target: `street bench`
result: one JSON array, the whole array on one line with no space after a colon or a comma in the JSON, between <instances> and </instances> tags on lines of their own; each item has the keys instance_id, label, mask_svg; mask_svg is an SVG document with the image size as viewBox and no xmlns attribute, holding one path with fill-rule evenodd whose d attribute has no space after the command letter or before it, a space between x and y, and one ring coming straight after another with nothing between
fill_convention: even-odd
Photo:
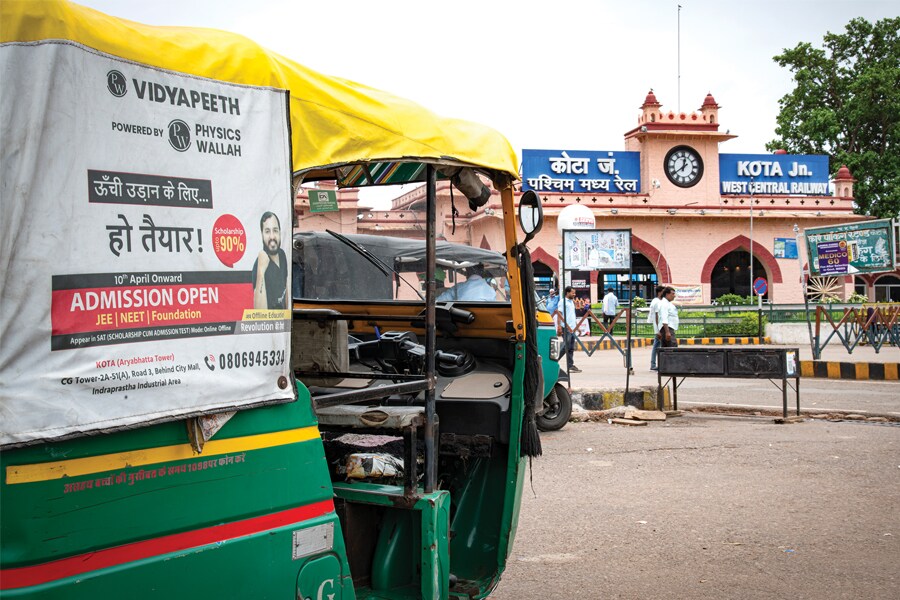
<instances>
[{"instance_id":1,"label":"street bench","mask_svg":"<svg viewBox=\"0 0 900 600\"><path fill-rule=\"evenodd\" d=\"M783 402L783 415L786 419L788 412L787 390L789 386L788 379L796 381L793 387L796 393L796 413L800 415L800 402L799 385L800 377L799 348L744 347L738 348L704 347L692 347L688 348L660 348L658 356L658 383L660 390L663 386L663 377L668 377L666 384L673 383L672 399L674 409L678 410L677 397L677 389L686 377L758 379L768 379L778 387L774 380L780 379Z\"/></svg>"}]
</instances>

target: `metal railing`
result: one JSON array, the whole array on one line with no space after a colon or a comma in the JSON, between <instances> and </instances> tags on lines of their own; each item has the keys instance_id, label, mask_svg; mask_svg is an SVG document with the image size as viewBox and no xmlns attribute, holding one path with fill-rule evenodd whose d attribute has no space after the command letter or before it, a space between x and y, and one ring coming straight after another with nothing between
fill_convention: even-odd
<instances>
[{"instance_id":1,"label":"metal railing","mask_svg":"<svg viewBox=\"0 0 900 600\"><path fill-rule=\"evenodd\" d=\"M817 305L809 316L809 323L816 331L814 344L817 356L829 342L837 340L850 352L859 345L871 345L877 352L884 346L900 346L900 303L882 303L878 304L839 304ZM742 337L763 337L767 323L786 323L807 324L807 313L804 305L781 305L765 304L762 309L749 305L683 307L679 309L679 327L676 333L678 338ZM618 340L625 338L651 338L655 336L653 325L647 321L648 309L632 309L628 307L620 309L612 326L607 329L602 324L602 311L598 305L588 307L577 320L580 329L587 322L590 326L590 336L575 335L577 346L590 355L599 348L604 340L610 340L614 348L625 356L625 350Z\"/></svg>"}]
</instances>

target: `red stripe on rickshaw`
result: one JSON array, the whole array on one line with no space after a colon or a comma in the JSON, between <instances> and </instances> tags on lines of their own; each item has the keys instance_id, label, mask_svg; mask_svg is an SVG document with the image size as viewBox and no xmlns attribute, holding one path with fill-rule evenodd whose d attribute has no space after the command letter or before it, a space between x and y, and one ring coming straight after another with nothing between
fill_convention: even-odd
<instances>
[{"instance_id":1,"label":"red stripe on rickshaw","mask_svg":"<svg viewBox=\"0 0 900 600\"><path fill-rule=\"evenodd\" d=\"M132 543L35 565L0 570L0 591L42 584L53 581L160 555L187 550L211 544L230 540L302 522L334 511L333 500L328 500L272 514Z\"/></svg>"}]
</instances>

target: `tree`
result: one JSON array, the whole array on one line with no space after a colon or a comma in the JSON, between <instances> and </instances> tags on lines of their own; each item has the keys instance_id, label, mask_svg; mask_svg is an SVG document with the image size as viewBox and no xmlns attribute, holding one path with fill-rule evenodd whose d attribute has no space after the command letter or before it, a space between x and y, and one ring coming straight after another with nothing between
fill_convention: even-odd
<instances>
[{"instance_id":1,"label":"tree","mask_svg":"<svg viewBox=\"0 0 900 600\"><path fill-rule=\"evenodd\" d=\"M896 217L900 212L900 68L900 17L880 20L873 24L862 18L851 19L844 34L826 33L822 49L803 42L773 58L778 64L791 70L795 84L794 90L780 99L780 113L777 118L776 139L766 145L770 151L782 148L792 153L829 155L831 176L845 163L858 181L854 189L857 212L882 217Z\"/></svg>"}]
</instances>

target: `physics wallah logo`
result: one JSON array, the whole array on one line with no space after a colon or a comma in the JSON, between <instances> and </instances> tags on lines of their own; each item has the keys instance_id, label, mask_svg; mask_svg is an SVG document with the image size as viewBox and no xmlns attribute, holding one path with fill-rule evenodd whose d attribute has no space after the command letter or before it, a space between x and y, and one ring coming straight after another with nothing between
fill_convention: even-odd
<instances>
[{"instance_id":1,"label":"physics wallah logo","mask_svg":"<svg viewBox=\"0 0 900 600\"><path fill-rule=\"evenodd\" d=\"M124 75L120 72L116 70L112 70L108 72L106 77L107 81L107 89L114 97L123 97L127 92L127 81Z\"/></svg>"},{"instance_id":2,"label":"physics wallah logo","mask_svg":"<svg viewBox=\"0 0 900 600\"><path fill-rule=\"evenodd\" d=\"M191 144L191 134L190 127L182 120L177 119L170 122L168 126L168 140L171 146L176 150L180 152L184 152L190 148Z\"/></svg>"}]
</instances>

